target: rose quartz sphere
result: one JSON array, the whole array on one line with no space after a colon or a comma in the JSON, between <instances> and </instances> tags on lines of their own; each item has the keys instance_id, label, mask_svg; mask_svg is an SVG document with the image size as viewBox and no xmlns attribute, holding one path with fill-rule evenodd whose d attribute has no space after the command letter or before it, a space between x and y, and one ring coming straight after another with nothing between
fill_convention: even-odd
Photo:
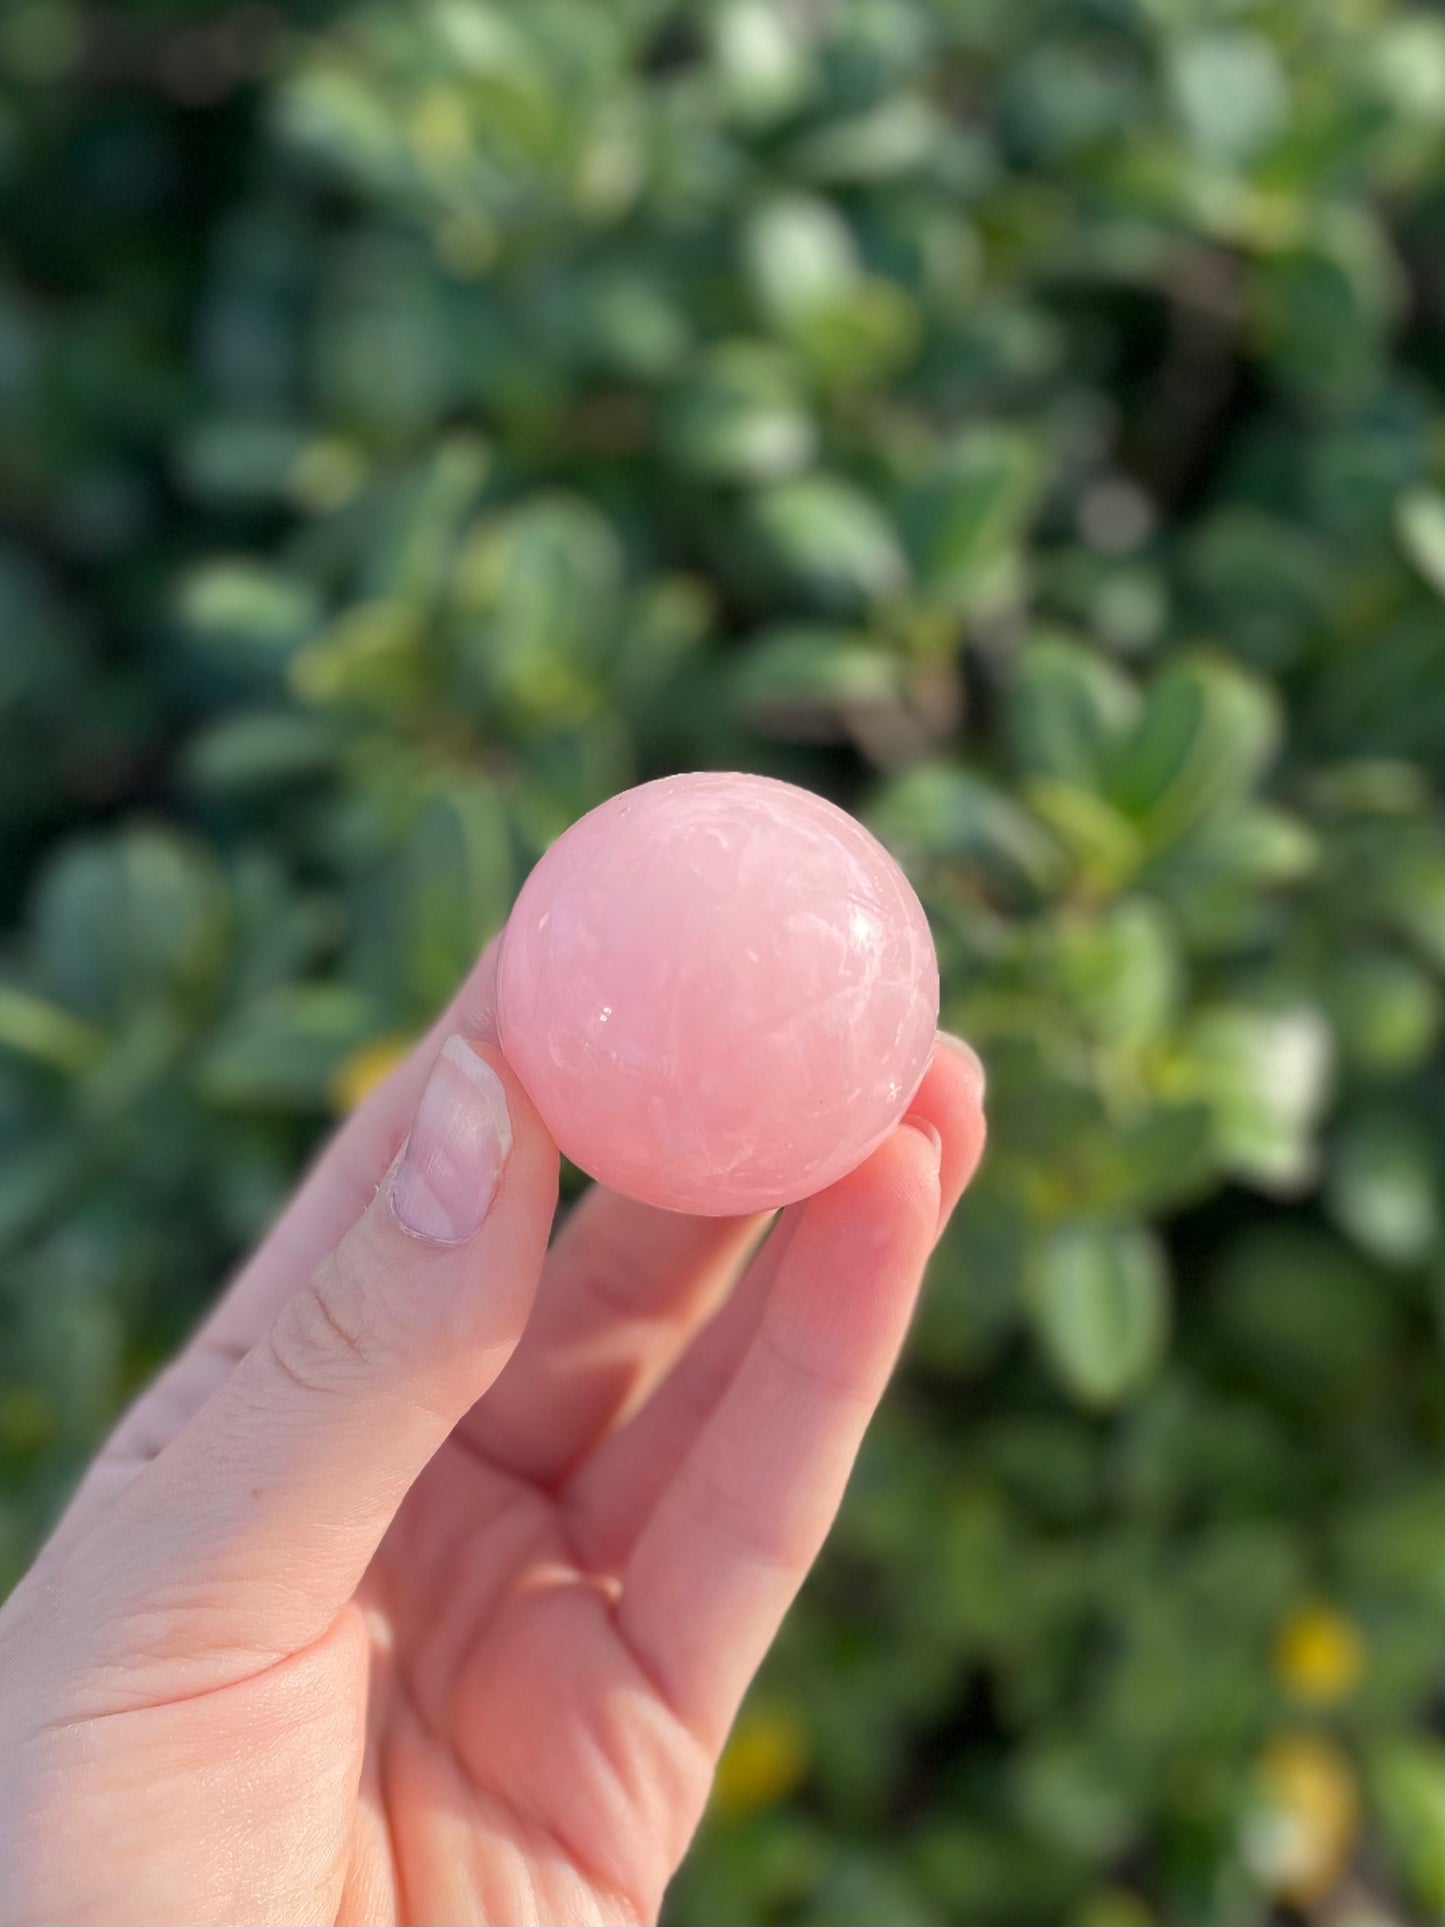
<instances>
[{"instance_id":1,"label":"rose quartz sphere","mask_svg":"<svg viewBox=\"0 0 1445 1927\"><path fill-rule=\"evenodd\" d=\"M854 818L811 792L755 775L701 773L664 778L615 796L579 820L541 858L520 893L503 935L498 966L498 1017L503 1050L563 1152L588 1173L632 1198L677 1210L714 1215L752 1212L806 1197L852 1170L885 1137L912 1099L931 1055L938 1014L938 972L929 926L915 893L893 859Z\"/></svg>"}]
</instances>

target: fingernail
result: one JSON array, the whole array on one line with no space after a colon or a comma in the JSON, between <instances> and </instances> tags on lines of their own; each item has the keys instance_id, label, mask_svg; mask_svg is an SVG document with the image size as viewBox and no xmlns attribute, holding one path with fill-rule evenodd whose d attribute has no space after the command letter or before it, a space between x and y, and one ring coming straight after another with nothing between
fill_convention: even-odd
<instances>
[{"instance_id":1,"label":"fingernail","mask_svg":"<svg viewBox=\"0 0 1445 1927\"><path fill-rule=\"evenodd\" d=\"M513 1141L504 1088L490 1066L457 1034L443 1044L422 1093L412 1129L391 1182L390 1203L397 1222L408 1235L438 1243L459 1244L474 1235L483 1223Z\"/></svg>"},{"instance_id":2,"label":"fingernail","mask_svg":"<svg viewBox=\"0 0 1445 1927\"><path fill-rule=\"evenodd\" d=\"M986 1092L987 1076L983 1062L971 1045L955 1034L940 1030L937 1034L937 1040L964 1059L970 1068L977 1083L980 1097Z\"/></svg>"},{"instance_id":3,"label":"fingernail","mask_svg":"<svg viewBox=\"0 0 1445 1927\"><path fill-rule=\"evenodd\" d=\"M497 1002L498 965L505 933L505 926L485 947L476 967L464 988L462 1005L468 1030L472 1036L493 1044L498 1043Z\"/></svg>"},{"instance_id":4,"label":"fingernail","mask_svg":"<svg viewBox=\"0 0 1445 1927\"><path fill-rule=\"evenodd\" d=\"M909 1113L902 1121L904 1126L914 1131L926 1140L932 1148L933 1167L936 1172L941 1166L942 1148L942 1139L940 1133L930 1120L921 1114Z\"/></svg>"}]
</instances>

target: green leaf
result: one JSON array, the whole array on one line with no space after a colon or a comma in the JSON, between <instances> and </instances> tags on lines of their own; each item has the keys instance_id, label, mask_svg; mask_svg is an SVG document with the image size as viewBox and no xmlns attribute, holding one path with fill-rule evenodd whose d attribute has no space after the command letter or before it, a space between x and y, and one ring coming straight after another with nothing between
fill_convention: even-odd
<instances>
[{"instance_id":1,"label":"green leaf","mask_svg":"<svg viewBox=\"0 0 1445 1927\"><path fill-rule=\"evenodd\" d=\"M194 424L181 442L177 459L183 481L195 495L224 506L270 502L284 494L305 444L304 430L296 422L284 419L272 421L216 416Z\"/></svg>"},{"instance_id":2,"label":"green leaf","mask_svg":"<svg viewBox=\"0 0 1445 1927\"><path fill-rule=\"evenodd\" d=\"M828 303L817 303L798 316L789 332L796 349L821 384L833 389L877 383L908 364L921 333L920 317L910 297L893 282L879 275L862 275L847 293Z\"/></svg>"},{"instance_id":3,"label":"green leaf","mask_svg":"<svg viewBox=\"0 0 1445 1927\"><path fill-rule=\"evenodd\" d=\"M1445 1810L1438 1795L1445 1776L1445 1749L1436 1738L1411 1733L1393 1735L1376 1741L1366 1753L1366 1780L1372 1809L1380 1828L1388 1858L1403 1880L1422 1918L1433 1920L1445 1913Z\"/></svg>"},{"instance_id":4,"label":"green leaf","mask_svg":"<svg viewBox=\"0 0 1445 1927\"><path fill-rule=\"evenodd\" d=\"M82 1197L97 1161L95 1144L75 1133L41 1137L8 1155L0 1169L0 1253L9 1254L19 1250L52 1220L63 1220Z\"/></svg>"},{"instance_id":5,"label":"green leaf","mask_svg":"<svg viewBox=\"0 0 1445 1927\"><path fill-rule=\"evenodd\" d=\"M753 524L777 567L823 605L850 608L902 592L907 583L907 563L892 526L879 508L863 493L838 478L817 474L776 486L758 497L751 508Z\"/></svg>"},{"instance_id":6,"label":"green leaf","mask_svg":"<svg viewBox=\"0 0 1445 1927\"><path fill-rule=\"evenodd\" d=\"M831 204L815 197L795 193L777 195L761 205L751 217L744 234L745 265L761 314L786 334L806 323L810 316L850 296L861 273L848 224Z\"/></svg>"},{"instance_id":7,"label":"green leaf","mask_svg":"<svg viewBox=\"0 0 1445 1927\"><path fill-rule=\"evenodd\" d=\"M1209 629L1227 638L1229 648L1260 668L1276 672L1296 662L1328 621L1337 560L1311 529L1281 515L1239 506L1223 508L1208 518L1188 544L1187 574L1201 596Z\"/></svg>"},{"instance_id":8,"label":"green leaf","mask_svg":"<svg viewBox=\"0 0 1445 1927\"><path fill-rule=\"evenodd\" d=\"M1401 275L1390 240L1374 211L1358 204L1323 212L1312 225L1307 240L1268 256L1251 285L1254 328L1266 358L1287 381L1305 395L1340 404L1362 401L1369 390L1401 298Z\"/></svg>"},{"instance_id":9,"label":"green leaf","mask_svg":"<svg viewBox=\"0 0 1445 1927\"><path fill-rule=\"evenodd\" d=\"M104 1041L96 1030L57 1005L18 986L0 983L0 1049L67 1072L83 1070L94 1058Z\"/></svg>"},{"instance_id":10,"label":"green leaf","mask_svg":"<svg viewBox=\"0 0 1445 1927\"><path fill-rule=\"evenodd\" d=\"M695 575L677 574L652 578L635 598L621 632L614 674L615 687L626 702L645 698L661 687L688 661L697 657L708 638L716 616L715 600L706 581Z\"/></svg>"},{"instance_id":11,"label":"green leaf","mask_svg":"<svg viewBox=\"0 0 1445 1927\"><path fill-rule=\"evenodd\" d=\"M732 680L733 696L743 714L758 727L791 735L835 735L851 716L896 708L902 699L902 664L891 652L850 631L798 626L767 631L754 639L741 657Z\"/></svg>"},{"instance_id":12,"label":"green leaf","mask_svg":"<svg viewBox=\"0 0 1445 1927\"><path fill-rule=\"evenodd\" d=\"M1209 1104L1214 1113L1217 1153L1227 1168L1267 1190L1294 1193L1310 1181L1316 1166L1316 1134L1328 1092L1331 1072L1331 1039L1322 1015L1312 1004L1276 1009L1224 1006L1203 1010L1188 1026L1166 1074L1167 1089L1176 1097L1190 1097Z\"/></svg>"},{"instance_id":13,"label":"green leaf","mask_svg":"<svg viewBox=\"0 0 1445 1927\"><path fill-rule=\"evenodd\" d=\"M1332 1216L1363 1250L1383 1265L1407 1266L1425 1263L1439 1248L1442 1235L1442 1214L1439 1187L1440 1146L1430 1131L1407 1113L1368 1110L1352 1117L1340 1131L1329 1157L1326 1191Z\"/></svg>"},{"instance_id":14,"label":"green leaf","mask_svg":"<svg viewBox=\"0 0 1445 1927\"><path fill-rule=\"evenodd\" d=\"M1046 635L1030 641L1021 653L1009 687L1007 719L1010 741L1019 765L1026 775L1054 779L1084 792L1098 789L1111 754L1137 719L1141 704L1135 685L1118 667L1094 650L1065 639Z\"/></svg>"},{"instance_id":15,"label":"green leaf","mask_svg":"<svg viewBox=\"0 0 1445 1927\"><path fill-rule=\"evenodd\" d=\"M394 703L414 700L419 680L420 629L414 613L390 602L357 603L294 655L288 675L289 686L302 701L316 705L388 711Z\"/></svg>"},{"instance_id":16,"label":"green leaf","mask_svg":"<svg viewBox=\"0 0 1445 1927\"><path fill-rule=\"evenodd\" d=\"M1131 1103L1122 1117L1112 1119L1080 1156L1086 1181L1080 1188L1080 1201L1098 1212L1156 1214L1199 1201L1217 1180L1213 1122L1209 1109L1199 1102L1152 1102L1143 1110Z\"/></svg>"},{"instance_id":17,"label":"green leaf","mask_svg":"<svg viewBox=\"0 0 1445 1927\"><path fill-rule=\"evenodd\" d=\"M798 469L810 460L816 444L815 426L802 400L788 359L764 343L736 342L722 346L703 361L692 381L678 392L664 417L667 445L680 464L698 474L730 480L773 481Z\"/></svg>"},{"instance_id":18,"label":"green leaf","mask_svg":"<svg viewBox=\"0 0 1445 1927\"><path fill-rule=\"evenodd\" d=\"M285 987L272 992L230 1017L201 1055L195 1068L195 1087L204 1101L224 1109L246 1111L317 1111L329 1108L331 1083L342 1061L377 1030L375 1003L355 989L336 983Z\"/></svg>"},{"instance_id":19,"label":"green leaf","mask_svg":"<svg viewBox=\"0 0 1445 1927\"><path fill-rule=\"evenodd\" d=\"M913 491L905 507L905 524L920 583L928 594L946 607L965 610L993 587L1000 562L1018 541L1034 509L1043 478L1039 452L1033 440L1018 431L982 427L955 441L933 474Z\"/></svg>"},{"instance_id":20,"label":"green leaf","mask_svg":"<svg viewBox=\"0 0 1445 1927\"><path fill-rule=\"evenodd\" d=\"M881 1919L901 1927L944 1927L946 1916L915 1883L909 1870L881 1852L868 1853L850 1845L831 1858L815 1892L798 1916L800 1927L869 1927Z\"/></svg>"},{"instance_id":21,"label":"green leaf","mask_svg":"<svg viewBox=\"0 0 1445 1927\"><path fill-rule=\"evenodd\" d=\"M369 861L356 887L355 971L379 1001L390 998L395 1016L407 1022L424 1020L451 997L487 942L505 920L516 880L510 821L499 792L482 777L465 775L432 779L418 800L403 833L383 862Z\"/></svg>"},{"instance_id":22,"label":"green leaf","mask_svg":"<svg viewBox=\"0 0 1445 1927\"><path fill-rule=\"evenodd\" d=\"M1310 829L1299 819L1266 804L1246 802L1226 806L1198 823L1148 864L1145 879L1148 889L1167 903L1194 947L1206 952L1235 949L1278 927L1274 895L1313 874L1319 863L1319 846Z\"/></svg>"},{"instance_id":23,"label":"green leaf","mask_svg":"<svg viewBox=\"0 0 1445 1927\"><path fill-rule=\"evenodd\" d=\"M1436 1044L1441 1029L1442 999L1439 983L1413 960L1376 946L1362 947L1334 955L1326 965L1325 1002L1346 1062L1375 1076L1397 1075L1421 1064Z\"/></svg>"},{"instance_id":24,"label":"green leaf","mask_svg":"<svg viewBox=\"0 0 1445 1927\"><path fill-rule=\"evenodd\" d=\"M474 433L455 433L446 438L397 495L380 539L367 556L363 587L367 599L429 614L436 600L449 561L491 468L490 444Z\"/></svg>"},{"instance_id":25,"label":"green leaf","mask_svg":"<svg viewBox=\"0 0 1445 1927\"><path fill-rule=\"evenodd\" d=\"M472 371L465 339L456 329L439 278L429 270L428 255L419 237L402 227L383 228L373 225L356 228L333 255L329 273L318 283L322 304L316 320L317 381L325 413L346 433L403 449L414 447L418 437L438 432L464 397Z\"/></svg>"},{"instance_id":26,"label":"green leaf","mask_svg":"<svg viewBox=\"0 0 1445 1927\"><path fill-rule=\"evenodd\" d=\"M151 1001L189 999L215 979L223 962L227 941L227 908L223 883L209 855L169 829L136 826L116 835L81 840L67 847L43 874L32 916L37 961L45 987L78 1014L103 1024L123 1019Z\"/></svg>"},{"instance_id":27,"label":"green leaf","mask_svg":"<svg viewBox=\"0 0 1445 1927\"><path fill-rule=\"evenodd\" d=\"M342 748L332 718L280 709L243 711L230 715L195 737L188 747L184 765L196 785L216 796L270 791L333 769Z\"/></svg>"},{"instance_id":28,"label":"green leaf","mask_svg":"<svg viewBox=\"0 0 1445 1927\"><path fill-rule=\"evenodd\" d=\"M1423 138L1434 143L1445 116L1445 23L1432 13L1412 11L1381 21L1379 36L1371 36L1365 49L1376 100L1388 104L1412 133L1417 129ZM1423 170L1433 179L1433 154Z\"/></svg>"},{"instance_id":29,"label":"green leaf","mask_svg":"<svg viewBox=\"0 0 1445 1927\"><path fill-rule=\"evenodd\" d=\"M687 363L693 344L687 318L660 274L619 266L599 273L587 288L581 322L591 351L612 371L637 381L657 381L674 374Z\"/></svg>"},{"instance_id":30,"label":"green leaf","mask_svg":"<svg viewBox=\"0 0 1445 1927\"><path fill-rule=\"evenodd\" d=\"M192 637L208 650L262 670L279 669L315 630L321 618L320 600L312 583L285 570L243 560L217 560L199 566L181 583L178 612Z\"/></svg>"},{"instance_id":31,"label":"green leaf","mask_svg":"<svg viewBox=\"0 0 1445 1927\"><path fill-rule=\"evenodd\" d=\"M295 878L270 854L256 849L238 857L230 874L234 935L227 976L227 993L233 1001L249 1001L267 991L284 987L310 975L335 949L338 907L330 893L298 889Z\"/></svg>"},{"instance_id":32,"label":"green leaf","mask_svg":"<svg viewBox=\"0 0 1445 1927\"><path fill-rule=\"evenodd\" d=\"M803 102L814 84L815 76L804 31L792 16L765 0L726 0L711 10L708 24L712 56L728 104L738 119L750 126L765 126L787 117Z\"/></svg>"},{"instance_id":33,"label":"green leaf","mask_svg":"<svg viewBox=\"0 0 1445 1927\"><path fill-rule=\"evenodd\" d=\"M1396 528L1401 547L1419 572L1436 589L1445 595L1445 495L1423 489L1410 492L1400 498L1396 506Z\"/></svg>"},{"instance_id":34,"label":"green leaf","mask_svg":"<svg viewBox=\"0 0 1445 1927\"><path fill-rule=\"evenodd\" d=\"M1274 47L1263 34L1219 30L1182 39L1170 50L1169 77L1181 118L1195 148L1210 160L1244 163L1258 155L1281 133L1288 120L1289 100L1283 72Z\"/></svg>"},{"instance_id":35,"label":"green leaf","mask_svg":"<svg viewBox=\"0 0 1445 1927\"><path fill-rule=\"evenodd\" d=\"M1445 967L1445 857L1435 824L1423 821L1404 821L1391 825L1370 874L1360 880L1363 897L1380 918L1383 927L1398 934L1437 969Z\"/></svg>"},{"instance_id":36,"label":"green leaf","mask_svg":"<svg viewBox=\"0 0 1445 1927\"><path fill-rule=\"evenodd\" d=\"M868 819L881 838L907 856L976 864L983 874L1033 891L1046 892L1062 873L1061 853L1056 843L1003 791L968 771L942 764L923 765L890 782L878 795Z\"/></svg>"},{"instance_id":37,"label":"green leaf","mask_svg":"<svg viewBox=\"0 0 1445 1927\"><path fill-rule=\"evenodd\" d=\"M1106 794L1124 812L1138 821L1157 847L1169 843L1224 802L1244 795L1254 786L1275 753L1279 735L1279 713L1268 687L1219 657L1191 657L1168 666L1151 683L1138 726L1110 760Z\"/></svg>"},{"instance_id":38,"label":"green leaf","mask_svg":"<svg viewBox=\"0 0 1445 1927\"><path fill-rule=\"evenodd\" d=\"M1136 1226L1113 1227L1079 1224L1043 1236L1031 1257L1026 1286L1028 1308L1040 1346L1066 1390L1084 1406L1107 1408L1121 1404L1151 1380L1163 1356L1169 1329L1168 1279L1161 1252L1149 1233Z\"/></svg>"},{"instance_id":39,"label":"green leaf","mask_svg":"<svg viewBox=\"0 0 1445 1927\"><path fill-rule=\"evenodd\" d=\"M1043 1736L1022 1755L1015 1777L1014 1798L1023 1822L1043 1843L1098 1864L1108 1862L1123 1852L1143 1818L1143 1801L1122 1760L1103 1742L1090 1743L1084 1738Z\"/></svg>"},{"instance_id":40,"label":"green leaf","mask_svg":"<svg viewBox=\"0 0 1445 1927\"><path fill-rule=\"evenodd\" d=\"M611 646L621 611L623 559L618 539L607 518L578 497L541 495L502 515L486 517L477 525L460 559L455 580L455 598L462 635L460 651L485 692L503 701L515 717L526 722L567 720L592 704L596 672Z\"/></svg>"},{"instance_id":41,"label":"green leaf","mask_svg":"<svg viewBox=\"0 0 1445 1927\"><path fill-rule=\"evenodd\" d=\"M835 118L814 129L790 146L788 159L799 174L821 183L852 183L887 180L924 167L948 139L950 130L927 99L917 94L903 92L859 113Z\"/></svg>"},{"instance_id":42,"label":"green leaf","mask_svg":"<svg viewBox=\"0 0 1445 1927\"><path fill-rule=\"evenodd\" d=\"M1137 828L1114 807L1096 795L1063 782L1037 778L1023 787L1023 796L1035 816L1054 836L1072 860L1079 884L1092 895L1110 896L1131 882L1141 867L1145 846Z\"/></svg>"},{"instance_id":43,"label":"green leaf","mask_svg":"<svg viewBox=\"0 0 1445 1927\"><path fill-rule=\"evenodd\" d=\"M384 97L361 75L337 66L310 65L297 74L280 96L278 120L283 137L302 151L321 159L362 186L387 186L401 169L401 131Z\"/></svg>"},{"instance_id":44,"label":"green leaf","mask_svg":"<svg viewBox=\"0 0 1445 1927\"><path fill-rule=\"evenodd\" d=\"M906 363L920 334L920 317L909 295L896 281L863 270L848 224L828 201L798 193L774 195L754 212L744 232L744 253L749 279L760 315L775 333L790 344L826 384L843 386L875 380Z\"/></svg>"},{"instance_id":45,"label":"green leaf","mask_svg":"<svg viewBox=\"0 0 1445 1927\"><path fill-rule=\"evenodd\" d=\"M1056 995L1061 1008L1097 1041L1124 1049L1136 1049L1158 1038L1172 1025L1181 999L1182 977L1171 924L1155 905L1137 900L1119 903L1093 917L1063 916L1050 926L1041 943L1046 987Z\"/></svg>"}]
</instances>

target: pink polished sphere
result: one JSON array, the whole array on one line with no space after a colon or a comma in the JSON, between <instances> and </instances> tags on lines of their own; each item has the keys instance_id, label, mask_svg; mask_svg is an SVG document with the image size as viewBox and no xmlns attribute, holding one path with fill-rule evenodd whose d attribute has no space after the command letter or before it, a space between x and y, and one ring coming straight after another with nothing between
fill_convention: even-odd
<instances>
[{"instance_id":1,"label":"pink polished sphere","mask_svg":"<svg viewBox=\"0 0 1445 1927\"><path fill-rule=\"evenodd\" d=\"M938 971L929 926L916 895L894 860L853 817L814 794L779 781L749 775L700 773L664 778L612 797L569 828L538 862L520 893L503 935L498 966L498 1018L503 1049L561 1149L587 1172L633 1199L713 1216L771 1208L812 1194L857 1166L902 1116L924 1073L937 1029Z\"/></svg>"}]
</instances>

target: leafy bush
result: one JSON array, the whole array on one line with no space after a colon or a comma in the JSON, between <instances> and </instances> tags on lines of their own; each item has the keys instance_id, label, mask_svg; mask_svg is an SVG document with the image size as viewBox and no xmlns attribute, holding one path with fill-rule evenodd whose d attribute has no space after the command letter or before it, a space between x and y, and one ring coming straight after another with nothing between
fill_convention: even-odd
<instances>
[{"instance_id":1,"label":"leafy bush","mask_svg":"<svg viewBox=\"0 0 1445 1927\"><path fill-rule=\"evenodd\" d=\"M1441 25L1434 11L1301 0L828 0L328 1L285 9L219 0L11 0L0 20L0 493L10 529L0 550L0 898L0 1586L13 1577L95 1435L269 1218L316 1134L449 989L550 837L608 791L677 766L762 768L829 791L863 813L907 860L935 923L950 1022L990 1063L991 1158L935 1267L906 1373L877 1428L828 1557L742 1719L709 1823L672 1900L678 1922L1230 1923L1334 1905L1438 1918L1441 1902L1439 1190L1441 434Z\"/></svg>"}]
</instances>

